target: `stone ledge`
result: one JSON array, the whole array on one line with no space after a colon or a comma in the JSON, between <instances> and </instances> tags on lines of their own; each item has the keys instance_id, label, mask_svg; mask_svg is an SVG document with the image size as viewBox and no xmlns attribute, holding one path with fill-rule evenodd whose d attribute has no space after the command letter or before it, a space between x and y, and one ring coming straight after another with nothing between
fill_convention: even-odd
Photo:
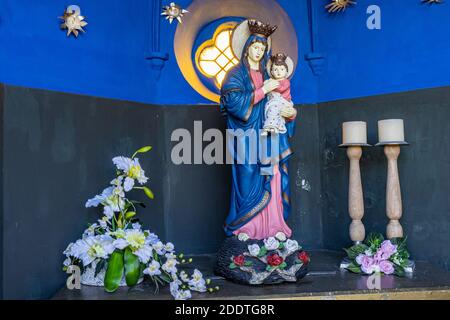
<instances>
[{"instance_id":1,"label":"stone ledge","mask_svg":"<svg viewBox=\"0 0 450 320\"><path fill-rule=\"evenodd\" d=\"M427 262L416 261L416 268L414 274L409 277L400 278L393 276L382 276L381 281L381 290L372 290L367 288L367 277L351 273L345 270L340 270L339 266L344 254L340 252L328 251L310 251L311 261L308 275L297 283L290 283L275 285L251 286L236 284L213 275L214 257L209 255L195 256L193 266L197 267L203 272L205 276L213 279L216 285L222 287L219 292L212 294L201 294L193 293L193 299L219 299L224 300L267 299L298 300L374 300L397 299L450 299L450 274L443 270ZM63 300L81 299L90 300L121 300L125 299L152 300L171 299L167 287L162 289L158 295L153 295L154 288L150 283L146 282L133 288L121 288L114 294L105 293L103 288L83 286L81 290L69 290L65 288L61 289L53 298Z\"/></svg>"}]
</instances>

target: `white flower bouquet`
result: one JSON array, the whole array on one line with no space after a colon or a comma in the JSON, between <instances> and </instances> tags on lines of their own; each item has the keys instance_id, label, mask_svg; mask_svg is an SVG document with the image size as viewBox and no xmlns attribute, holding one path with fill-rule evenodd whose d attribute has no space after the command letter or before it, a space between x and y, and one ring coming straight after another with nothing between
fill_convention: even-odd
<instances>
[{"instance_id":1,"label":"white flower bouquet","mask_svg":"<svg viewBox=\"0 0 450 320\"><path fill-rule=\"evenodd\" d=\"M135 190L142 192L150 199L154 198L153 192L146 186L148 180L142 168L136 155L150 151L152 147L148 146L136 151L131 158L120 156L111 159L116 167L116 176L102 193L87 201L85 207L103 207L103 215L96 223L92 224L84 231L82 238L70 244L64 252L66 258L63 269L67 270L69 266L76 265L80 268L82 275L82 283L93 285L103 285L107 292L115 292L119 286L134 286L147 277L153 281L158 291L160 285L170 284L170 291L175 299L187 299L191 297L191 290L201 292L214 292L220 288L207 287L211 284L209 279L205 280L201 272L196 269L190 277L185 271L178 271L178 266L183 264L192 262L192 259L184 259L182 254L176 256L174 246L171 242L163 243L156 234L143 229L136 216L136 207L140 205L145 207L143 203L128 199L126 193Z\"/></svg>"}]
</instances>

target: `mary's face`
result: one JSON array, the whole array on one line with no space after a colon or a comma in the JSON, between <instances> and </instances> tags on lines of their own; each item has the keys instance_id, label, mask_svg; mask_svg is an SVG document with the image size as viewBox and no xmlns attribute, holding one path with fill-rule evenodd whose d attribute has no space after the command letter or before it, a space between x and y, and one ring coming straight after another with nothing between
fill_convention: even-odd
<instances>
[{"instance_id":1,"label":"mary's face","mask_svg":"<svg viewBox=\"0 0 450 320\"><path fill-rule=\"evenodd\" d=\"M267 47L263 44L259 42L255 42L249 47L248 52L248 56L252 61L257 62L261 61L262 57L263 58L266 48Z\"/></svg>"}]
</instances>

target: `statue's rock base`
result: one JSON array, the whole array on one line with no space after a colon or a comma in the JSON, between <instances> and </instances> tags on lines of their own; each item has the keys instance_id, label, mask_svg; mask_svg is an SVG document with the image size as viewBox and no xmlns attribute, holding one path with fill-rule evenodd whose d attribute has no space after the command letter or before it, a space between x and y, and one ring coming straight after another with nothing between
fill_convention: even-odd
<instances>
[{"instance_id":1,"label":"statue's rock base","mask_svg":"<svg viewBox=\"0 0 450 320\"><path fill-rule=\"evenodd\" d=\"M307 253L299 247L292 245L293 241L280 242L280 247L273 250L267 250L263 241L250 239L246 241L241 241L235 236L226 239L219 250L217 256L217 262L214 270L216 275L221 276L236 283L252 285L273 284L277 284L285 282L296 282L303 278L307 273L307 266L309 262L309 257ZM255 252L250 253L249 246L257 244L261 249L259 255L255 256Z\"/></svg>"}]
</instances>

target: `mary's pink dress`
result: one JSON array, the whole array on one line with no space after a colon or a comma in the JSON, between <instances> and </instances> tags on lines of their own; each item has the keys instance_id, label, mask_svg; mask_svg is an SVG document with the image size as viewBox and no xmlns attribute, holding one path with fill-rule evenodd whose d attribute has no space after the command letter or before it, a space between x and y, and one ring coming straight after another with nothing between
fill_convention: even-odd
<instances>
[{"instance_id":1,"label":"mary's pink dress","mask_svg":"<svg viewBox=\"0 0 450 320\"><path fill-rule=\"evenodd\" d=\"M284 220L283 213L283 209L281 183L281 174L278 165L274 165L274 174L270 183L271 189L271 199L266 207L255 217L249 222L239 229L233 232L236 236L241 233L246 233L250 238L260 240L275 236L278 232L282 232L289 238L292 234L291 230ZM254 104L256 104L262 100L265 96L262 89L263 85L263 76L259 71L251 70L251 77L255 88L256 88L254 96Z\"/></svg>"}]
</instances>

